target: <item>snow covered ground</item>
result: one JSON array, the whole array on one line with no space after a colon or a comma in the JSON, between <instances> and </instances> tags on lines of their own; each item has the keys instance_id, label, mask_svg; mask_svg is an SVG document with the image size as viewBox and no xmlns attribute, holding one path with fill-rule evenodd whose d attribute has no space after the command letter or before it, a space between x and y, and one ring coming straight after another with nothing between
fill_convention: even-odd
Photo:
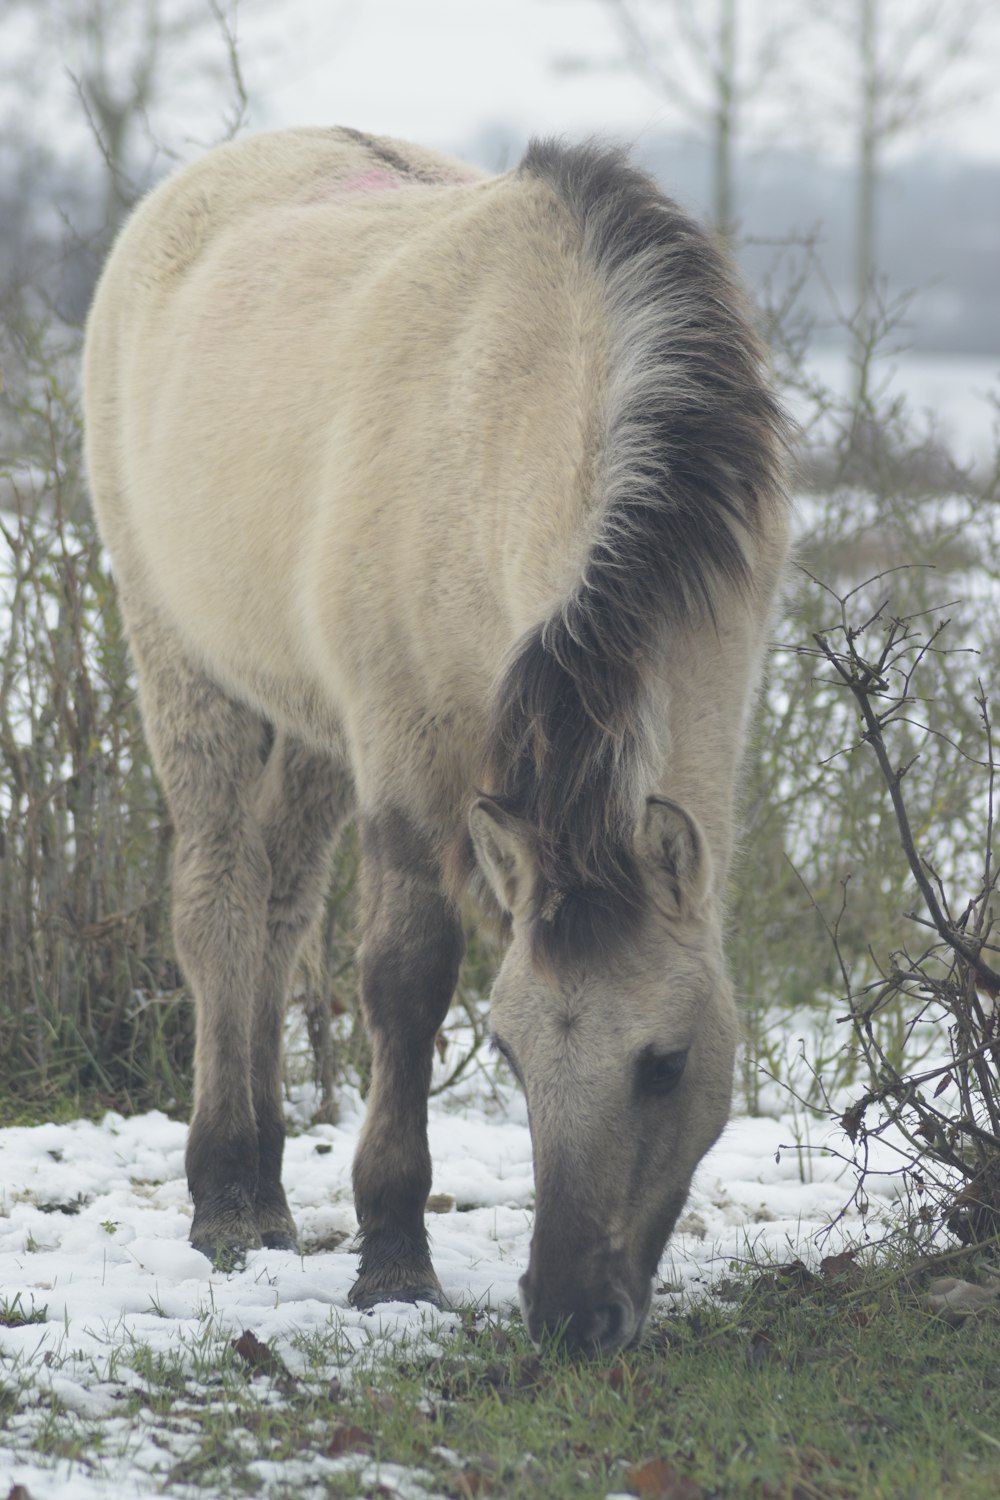
<instances>
[{"instance_id":1,"label":"snow covered ground","mask_svg":"<svg viewBox=\"0 0 1000 1500\"><path fill-rule=\"evenodd\" d=\"M336 1354L326 1376L349 1380L352 1363L369 1363L373 1347L428 1346L457 1323L454 1315L419 1306L390 1305L371 1313L357 1313L346 1302L357 1264L349 1246L356 1226L350 1192L350 1165L364 1107L355 1094L343 1098L341 1124L309 1126L287 1142L285 1180L305 1253L256 1251L240 1271L222 1275L186 1243L191 1211L183 1171L185 1126L160 1113L0 1130L0 1305L21 1315L44 1310L44 1320L0 1327L0 1381L23 1392L0 1440L0 1496L15 1482L26 1485L33 1500L139 1500L159 1493L189 1440L179 1419L166 1436L153 1417L127 1420L119 1414L124 1396L144 1388L151 1359L180 1360L195 1381L207 1349L250 1329L277 1352L293 1374L304 1371L303 1345L312 1334L326 1334ZM827 1126L812 1123L812 1151L802 1152L803 1116L774 1084L766 1084L767 1117L736 1116L700 1170L686 1211L661 1265L662 1286L652 1314L704 1293L732 1261L749 1256L816 1259L862 1231L856 1212L822 1238L850 1194L852 1178L836 1157L817 1150ZM478 1305L508 1314L517 1304L517 1279L528 1263L533 1188L529 1133L520 1094L480 1073L432 1102L430 1131L439 1209L430 1219L435 1261L445 1292L457 1308ZM92 1436L86 1457L32 1449L50 1420L54 1397ZM260 1460L260 1495L308 1494L321 1475L303 1471L290 1492L287 1468ZM391 1481L399 1493L427 1494L411 1475ZM326 1467L359 1460L316 1458Z\"/></svg>"},{"instance_id":2,"label":"snow covered ground","mask_svg":"<svg viewBox=\"0 0 1000 1500\"><path fill-rule=\"evenodd\" d=\"M909 417L909 427L915 435L934 435L957 463L988 474L996 454L1000 417L1000 354L988 355L922 353L906 349L876 357L871 374L873 400L885 410L902 399ZM805 361L805 375L825 391L830 410L842 413L849 396L853 377L850 359L843 348L815 345ZM833 432L829 419L816 424L814 404L795 388L784 392L794 418L807 425L815 439Z\"/></svg>"}]
</instances>

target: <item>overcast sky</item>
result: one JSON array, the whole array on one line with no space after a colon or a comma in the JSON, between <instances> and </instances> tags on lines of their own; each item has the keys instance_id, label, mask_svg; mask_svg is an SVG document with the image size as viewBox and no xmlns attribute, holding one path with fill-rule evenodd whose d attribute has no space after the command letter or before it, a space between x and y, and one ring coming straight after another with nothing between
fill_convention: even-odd
<instances>
[{"instance_id":1,"label":"overcast sky","mask_svg":"<svg viewBox=\"0 0 1000 1500\"><path fill-rule=\"evenodd\" d=\"M229 13L237 6L240 60L250 98L249 128L338 123L412 139L447 150L465 150L488 130L508 132L515 150L529 133L604 134L635 142L680 130L698 134L689 114L672 103L683 89L698 95L698 75L687 54L664 33L648 50L649 58L672 73L670 88L656 88L623 62L623 45L610 0L214 0ZM738 0L747 97L739 121L745 143L789 144L843 157L851 152L856 111L856 60L848 41L860 0ZM62 151L91 148L70 74L81 70L81 23L94 5L115 6L106 46L121 77L134 68L150 0L0 0L0 120L19 133L58 139ZM954 29L954 18L977 6L983 19L957 64L945 71L930 124L899 137L897 154L927 149L1000 160L1000 4L995 0L877 0L885 22L886 55L897 74L906 30L935 5ZM222 136L228 99L221 80L225 48L211 14L213 0L157 0L163 21L194 12L206 20L165 47L156 72L160 87L149 116L153 138L183 158ZM940 74L940 40L924 39L911 52L923 80ZM628 0L654 28L677 9L672 0ZM719 0L688 0L701 24L711 25ZM781 55L763 72L757 54L766 41ZM823 12L835 19L824 27L816 18Z\"/></svg>"},{"instance_id":2,"label":"overcast sky","mask_svg":"<svg viewBox=\"0 0 1000 1500\"><path fill-rule=\"evenodd\" d=\"M606 0L284 0L249 0L242 22L258 126L334 121L418 139L445 148L464 144L486 125L507 124L523 133L599 131L634 138L683 126L685 117L631 70L611 65L623 48ZM848 143L844 123L850 112L853 71L845 39L859 0L742 0L739 11L751 55L770 22L784 43L783 58L745 111L744 126L761 141L784 140L842 153ZM1000 158L1000 6L983 4L984 17L969 56L952 70L946 108L929 126L900 140L902 150L925 148ZM902 33L928 6L928 0L881 0L888 32ZM844 22L821 33L814 16L825 7ZM712 18L716 0L697 0L697 14ZM646 0L644 14L656 18L657 3ZM926 68L931 49L913 59ZM963 0L941 8L957 14Z\"/></svg>"}]
</instances>

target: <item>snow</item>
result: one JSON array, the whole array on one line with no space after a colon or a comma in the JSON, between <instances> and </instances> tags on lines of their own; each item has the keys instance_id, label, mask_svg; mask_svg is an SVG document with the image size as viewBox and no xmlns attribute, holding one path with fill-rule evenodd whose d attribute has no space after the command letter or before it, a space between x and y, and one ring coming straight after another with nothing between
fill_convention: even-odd
<instances>
[{"instance_id":1,"label":"snow","mask_svg":"<svg viewBox=\"0 0 1000 1500\"><path fill-rule=\"evenodd\" d=\"M27 1388L0 1441L0 1495L16 1482L27 1486L33 1500L93 1500L160 1495L168 1475L192 1450L198 1433L185 1424L183 1398L179 1397L168 1430L148 1410L127 1421L117 1413L126 1394L146 1388L144 1359L180 1360L190 1381L209 1383L213 1351L248 1328L273 1349L294 1376L306 1373L309 1336L334 1334L335 1362L325 1374L346 1382L380 1351L428 1349L457 1326L457 1313L395 1303L361 1314L346 1299L356 1271L350 1166L365 1108L355 1092L341 1099L341 1123L306 1126L288 1138L284 1178L304 1252L250 1252L242 1269L221 1274L187 1243L191 1209L182 1167L186 1126L160 1112L0 1130L0 1284L5 1305L24 1314L44 1309L44 1320L0 1329L0 1366L6 1385ZM664 1257L653 1316L707 1290L733 1260L760 1257L817 1259L863 1231L855 1210L826 1235L854 1185L835 1140L833 1152L801 1146L811 1133L820 1147L830 1127L793 1106L786 1092L769 1081L763 1085L764 1116L737 1115L700 1168L689 1204ZM533 1194L530 1140L523 1101L506 1080L481 1070L431 1102L430 1130L439 1212L428 1216L436 1268L451 1306L513 1314L529 1251ZM376 1480L403 1496L430 1494L418 1470L378 1473L365 1455L279 1461L255 1452L253 1469L260 1496L321 1493L322 1477L347 1469L358 1474L359 1493ZM84 1459L32 1450L56 1402L101 1435ZM309 1098L290 1105L291 1124L308 1112Z\"/></svg>"},{"instance_id":2,"label":"snow","mask_svg":"<svg viewBox=\"0 0 1000 1500\"><path fill-rule=\"evenodd\" d=\"M957 463L988 472L996 454L1000 408L1000 354L922 353L906 348L887 352L875 360L872 375L874 400L886 408L903 398L914 434L933 434ZM825 391L830 413L842 415L851 388L852 366L848 353L841 347L813 345L805 362L804 375ZM809 425L814 437L830 435L831 419L816 425L813 401L794 386L783 393L795 420Z\"/></svg>"}]
</instances>

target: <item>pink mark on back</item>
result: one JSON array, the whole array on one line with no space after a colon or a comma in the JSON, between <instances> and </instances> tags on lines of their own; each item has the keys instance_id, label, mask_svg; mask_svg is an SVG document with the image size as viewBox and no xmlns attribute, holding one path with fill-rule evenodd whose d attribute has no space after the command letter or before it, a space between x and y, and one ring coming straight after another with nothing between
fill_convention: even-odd
<instances>
[{"instance_id":1,"label":"pink mark on back","mask_svg":"<svg viewBox=\"0 0 1000 1500\"><path fill-rule=\"evenodd\" d=\"M460 168L454 169L444 166L437 183L426 177L410 178L402 171L398 172L377 168L343 179L335 180L326 179L315 186L307 201L314 203L320 203L343 195L380 193L399 189L407 185L442 186L475 185L485 180L485 174L464 171Z\"/></svg>"},{"instance_id":2,"label":"pink mark on back","mask_svg":"<svg viewBox=\"0 0 1000 1500\"><path fill-rule=\"evenodd\" d=\"M348 179L340 185L340 190L346 192L379 192L397 188L401 185L399 177L389 172L376 169Z\"/></svg>"}]
</instances>

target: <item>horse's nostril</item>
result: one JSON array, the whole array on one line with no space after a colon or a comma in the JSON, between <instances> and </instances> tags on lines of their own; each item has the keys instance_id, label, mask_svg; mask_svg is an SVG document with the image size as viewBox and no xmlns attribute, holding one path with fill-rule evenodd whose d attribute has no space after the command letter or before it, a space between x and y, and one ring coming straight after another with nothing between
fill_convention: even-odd
<instances>
[{"instance_id":1,"label":"horse's nostril","mask_svg":"<svg viewBox=\"0 0 1000 1500\"><path fill-rule=\"evenodd\" d=\"M532 1292L527 1274L522 1278L519 1286L523 1318L530 1337L537 1347L544 1343L552 1343L580 1353L610 1353L628 1343L635 1335L642 1320L627 1293L616 1288L607 1302L589 1305L586 1299L568 1307L563 1299L549 1301ZM605 1287L606 1296L613 1288Z\"/></svg>"},{"instance_id":2,"label":"horse's nostril","mask_svg":"<svg viewBox=\"0 0 1000 1500\"><path fill-rule=\"evenodd\" d=\"M626 1302L616 1301L585 1311L578 1311L566 1319L551 1322L547 1328L557 1342L563 1342L567 1348L585 1353L609 1353L626 1343L632 1332L632 1316L630 1307Z\"/></svg>"},{"instance_id":3,"label":"horse's nostril","mask_svg":"<svg viewBox=\"0 0 1000 1500\"><path fill-rule=\"evenodd\" d=\"M592 1318L591 1341L604 1350L611 1350L626 1342L631 1333L631 1310L622 1301L616 1301L595 1309Z\"/></svg>"}]
</instances>

